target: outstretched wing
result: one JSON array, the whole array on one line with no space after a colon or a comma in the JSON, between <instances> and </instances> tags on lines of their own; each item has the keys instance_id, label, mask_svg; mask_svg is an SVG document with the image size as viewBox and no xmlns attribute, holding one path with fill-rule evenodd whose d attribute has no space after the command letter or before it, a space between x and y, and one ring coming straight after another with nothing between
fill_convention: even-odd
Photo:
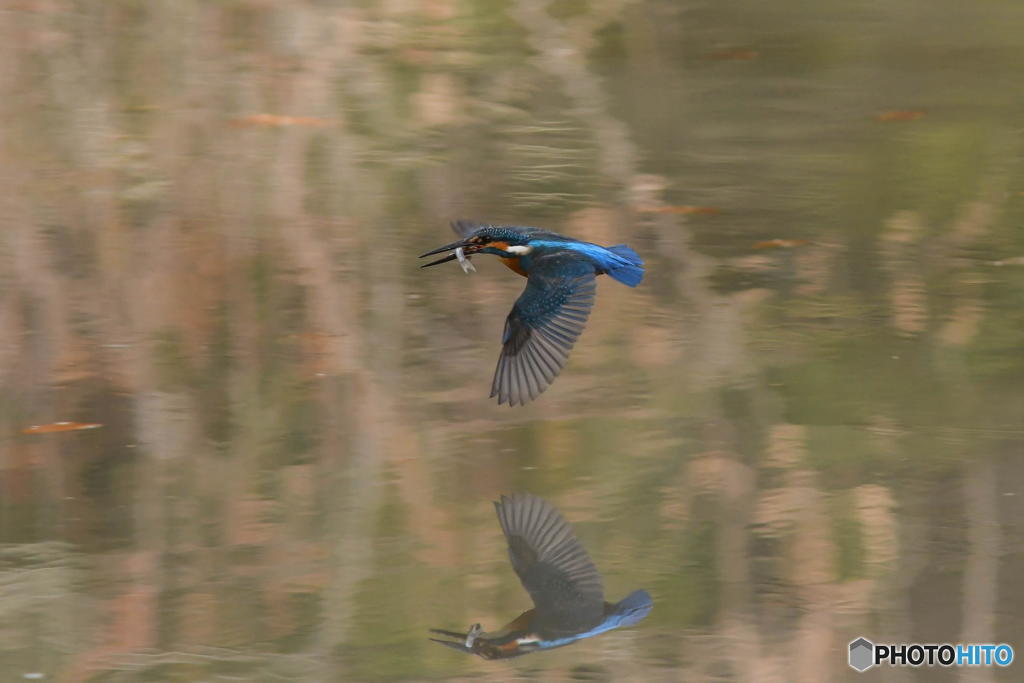
<instances>
[{"instance_id":1,"label":"outstretched wing","mask_svg":"<svg viewBox=\"0 0 1024 683\"><path fill-rule=\"evenodd\" d=\"M453 230L459 237L464 239L470 236L480 228L489 227L507 227L513 229L518 232L539 236L543 236L545 239L566 240L564 236L534 227L524 226L489 223L484 223L470 220L460 219L451 222L450 224Z\"/></svg>"},{"instance_id":2,"label":"outstretched wing","mask_svg":"<svg viewBox=\"0 0 1024 683\"><path fill-rule=\"evenodd\" d=\"M592 307L596 290L595 271L592 264L571 253L564 252L538 258L531 267L525 289L514 305L506 320L502 341L503 345L492 383L491 397L497 396L499 404L521 405L535 398L547 388L565 365L570 351L584 327Z\"/></svg>"},{"instance_id":3,"label":"outstretched wing","mask_svg":"<svg viewBox=\"0 0 1024 683\"><path fill-rule=\"evenodd\" d=\"M460 219L451 222L451 226L454 232L461 238L466 238L473 234L478 229L487 225L485 224L474 221Z\"/></svg>"},{"instance_id":4,"label":"outstretched wing","mask_svg":"<svg viewBox=\"0 0 1024 683\"><path fill-rule=\"evenodd\" d=\"M516 494L510 497L503 496L495 505L500 523L507 539L510 559L513 567L534 602L537 626L550 634L579 632L590 628L601 620L604 610L602 581L594 564L566 521L552 505L532 494Z\"/></svg>"}]
</instances>

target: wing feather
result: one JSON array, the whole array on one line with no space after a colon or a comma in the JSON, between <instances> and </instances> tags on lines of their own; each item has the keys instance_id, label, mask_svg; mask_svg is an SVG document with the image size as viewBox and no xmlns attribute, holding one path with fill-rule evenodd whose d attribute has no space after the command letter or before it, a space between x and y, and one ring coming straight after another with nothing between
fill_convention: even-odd
<instances>
[{"instance_id":1,"label":"wing feather","mask_svg":"<svg viewBox=\"0 0 1024 683\"><path fill-rule=\"evenodd\" d=\"M542 499L531 494L516 494L510 497L504 495L495 505L498 518L508 543L510 560L525 589L530 593L538 615L550 630L568 629L598 618L603 614L604 604L603 586L599 573L569 524L554 507Z\"/></svg>"},{"instance_id":2,"label":"wing feather","mask_svg":"<svg viewBox=\"0 0 1024 683\"><path fill-rule=\"evenodd\" d=\"M570 253L541 257L531 269L526 287L507 317L503 337L503 345L492 384L491 398L497 396L499 404L522 405L535 398L550 386L567 361L570 351L584 328L593 305L596 291L596 278L593 265Z\"/></svg>"}]
</instances>

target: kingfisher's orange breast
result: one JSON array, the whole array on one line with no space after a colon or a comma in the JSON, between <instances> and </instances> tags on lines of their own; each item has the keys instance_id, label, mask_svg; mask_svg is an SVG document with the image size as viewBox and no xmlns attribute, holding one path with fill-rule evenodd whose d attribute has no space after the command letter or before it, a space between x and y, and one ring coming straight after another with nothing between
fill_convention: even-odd
<instances>
[{"instance_id":1,"label":"kingfisher's orange breast","mask_svg":"<svg viewBox=\"0 0 1024 683\"><path fill-rule=\"evenodd\" d=\"M526 277L529 275L521 268L519 257L499 257L502 262L509 268L520 275Z\"/></svg>"},{"instance_id":2,"label":"kingfisher's orange breast","mask_svg":"<svg viewBox=\"0 0 1024 683\"><path fill-rule=\"evenodd\" d=\"M510 269L522 276L527 277L527 273L521 268L518 256L508 257L499 257L499 259ZM509 248L509 243L504 241L496 241L490 243L488 246L505 251Z\"/></svg>"}]
</instances>

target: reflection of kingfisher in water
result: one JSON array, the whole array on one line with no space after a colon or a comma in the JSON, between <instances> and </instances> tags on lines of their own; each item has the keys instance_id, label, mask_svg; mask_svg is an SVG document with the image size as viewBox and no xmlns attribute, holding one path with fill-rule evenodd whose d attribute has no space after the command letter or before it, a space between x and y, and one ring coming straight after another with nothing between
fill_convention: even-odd
<instances>
[{"instance_id":1,"label":"reflection of kingfisher in water","mask_svg":"<svg viewBox=\"0 0 1024 683\"><path fill-rule=\"evenodd\" d=\"M421 257L448 251L452 253L423 267L436 265L458 258L462 264L474 253L497 255L510 269L527 278L526 288L515 303L507 318L502 340L503 347L492 384L491 397L497 396L499 403L523 404L535 398L549 386L565 364L570 350L584 327L593 303L596 287L595 276L607 273L614 279L632 287L640 283L643 276L642 260L632 249L625 245L605 247L531 227L481 225L465 221L455 221L452 226L462 239L425 253Z\"/></svg>"},{"instance_id":2,"label":"reflection of kingfisher in water","mask_svg":"<svg viewBox=\"0 0 1024 683\"><path fill-rule=\"evenodd\" d=\"M508 658L565 645L620 627L634 625L648 615L653 605L650 595L644 590L637 590L616 604L604 602L602 581L597 570L565 519L548 502L529 494L517 494L495 503L498 517L507 540L511 563L534 603L534 608L526 611L499 631L486 632L476 623L465 633L431 629L435 633L458 640L430 639L457 650L490 659Z\"/></svg>"}]
</instances>

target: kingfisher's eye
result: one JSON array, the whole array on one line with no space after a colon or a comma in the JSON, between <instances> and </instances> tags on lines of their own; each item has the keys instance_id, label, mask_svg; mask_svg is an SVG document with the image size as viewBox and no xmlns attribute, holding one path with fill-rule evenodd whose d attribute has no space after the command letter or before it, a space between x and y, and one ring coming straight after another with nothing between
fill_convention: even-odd
<instances>
[{"instance_id":1,"label":"kingfisher's eye","mask_svg":"<svg viewBox=\"0 0 1024 683\"><path fill-rule=\"evenodd\" d=\"M484 244L488 243L492 241L490 236L486 235L481 235L474 238L474 242L475 241L480 244Z\"/></svg>"}]
</instances>

